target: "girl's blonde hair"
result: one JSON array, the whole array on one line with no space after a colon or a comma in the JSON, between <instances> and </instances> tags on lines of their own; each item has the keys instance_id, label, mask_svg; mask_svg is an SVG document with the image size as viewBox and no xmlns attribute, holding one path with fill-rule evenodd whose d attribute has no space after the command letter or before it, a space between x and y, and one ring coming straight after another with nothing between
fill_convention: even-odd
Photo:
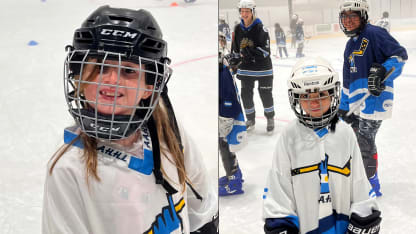
<instances>
[{"instance_id":1,"label":"girl's blonde hair","mask_svg":"<svg viewBox=\"0 0 416 234\"><path fill-rule=\"evenodd\" d=\"M181 148L179 140L176 136L164 103L162 98L159 98L159 102L152 114L156 125L159 141L166 144L160 144L161 155L164 155L170 162L176 166L178 173L179 182L182 188L182 192L184 192L186 187L186 182L190 183L190 181L186 174L184 159L184 153ZM52 163L48 173L51 174L57 162L64 154L77 140L81 139L84 147L83 150L83 158L85 162L86 179L88 185L90 176L100 182L97 170L98 161L97 156L97 139L88 136L81 132L74 140L57 151L51 159ZM90 64L86 64L83 73L83 77L88 81L100 73L98 66ZM85 88L85 83L81 83L79 86L79 93L82 93ZM161 164L161 170L164 175L168 177L165 172ZM172 158L166 157L167 153L171 154ZM77 87L75 93L76 95L78 87ZM76 82L74 83L78 84L80 83ZM77 78L80 79L79 75Z\"/></svg>"}]
</instances>

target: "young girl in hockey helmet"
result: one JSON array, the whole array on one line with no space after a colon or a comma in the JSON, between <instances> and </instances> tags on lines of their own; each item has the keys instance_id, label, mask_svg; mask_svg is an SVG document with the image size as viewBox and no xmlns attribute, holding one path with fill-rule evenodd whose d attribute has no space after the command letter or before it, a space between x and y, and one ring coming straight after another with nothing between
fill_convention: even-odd
<instances>
[{"instance_id":1,"label":"young girl in hockey helmet","mask_svg":"<svg viewBox=\"0 0 416 234\"><path fill-rule=\"evenodd\" d=\"M284 129L279 138L276 147L272 167L269 172L263 198L263 217L265 221L264 229L266 233L280 233L286 231L290 233L344 233L360 229L370 230L377 234L381 220L378 206L375 200L375 194L367 180L357 141L352 129L343 122L338 122L337 113L340 96L340 84L337 73L326 60L319 58L303 58L295 64L287 83L290 104L297 118Z\"/></svg>"},{"instance_id":2,"label":"young girl in hockey helmet","mask_svg":"<svg viewBox=\"0 0 416 234\"><path fill-rule=\"evenodd\" d=\"M64 138L65 143L55 154L49 164L45 185L42 233L217 233L217 197L215 189L210 183L207 173L199 154L183 130L177 125L167 93L166 84L170 76L169 60L167 56L167 43L163 40L160 28L153 16L147 10L132 10L102 6L93 12L74 34L73 46L67 46L68 54L65 62L64 77L65 95L70 113L76 122L76 126L65 129Z\"/></svg>"}]
</instances>

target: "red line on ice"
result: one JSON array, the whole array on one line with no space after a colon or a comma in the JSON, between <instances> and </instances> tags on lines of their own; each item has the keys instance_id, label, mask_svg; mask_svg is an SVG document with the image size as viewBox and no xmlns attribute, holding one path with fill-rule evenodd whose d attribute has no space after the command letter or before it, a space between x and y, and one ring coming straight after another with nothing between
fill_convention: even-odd
<instances>
[{"instance_id":1,"label":"red line on ice","mask_svg":"<svg viewBox=\"0 0 416 234\"><path fill-rule=\"evenodd\" d=\"M200 58L195 58L187 60L173 64L172 63L172 67L178 66L189 63L197 61L206 59L211 58L218 56L219 55L207 55L209 56L198 57Z\"/></svg>"}]
</instances>

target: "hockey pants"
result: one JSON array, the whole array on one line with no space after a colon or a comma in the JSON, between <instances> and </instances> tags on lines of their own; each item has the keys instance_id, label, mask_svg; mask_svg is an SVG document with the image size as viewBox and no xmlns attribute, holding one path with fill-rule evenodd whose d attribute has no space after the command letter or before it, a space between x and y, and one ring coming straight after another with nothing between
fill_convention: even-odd
<instances>
[{"instance_id":1,"label":"hockey pants","mask_svg":"<svg viewBox=\"0 0 416 234\"><path fill-rule=\"evenodd\" d=\"M377 147L376 149L375 139L377 132L381 125L382 120L372 120L364 119L353 115L353 121L351 124L351 126L355 132L362 156L364 165L366 172L368 178L374 176L377 171L378 162Z\"/></svg>"},{"instance_id":2,"label":"hockey pants","mask_svg":"<svg viewBox=\"0 0 416 234\"><path fill-rule=\"evenodd\" d=\"M264 77L245 77L241 78L241 96L247 119L250 120L254 120L255 116L256 116L255 112L255 108L253 98L254 93L253 93L255 81L258 81L258 87L259 95L261 99L263 105L264 111L264 115L268 118L273 118L275 114L274 110L273 101L272 91L273 87L273 76L268 76Z\"/></svg>"},{"instance_id":3,"label":"hockey pants","mask_svg":"<svg viewBox=\"0 0 416 234\"><path fill-rule=\"evenodd\" d=\"M233 175L238 166L238 162L235 153L231 152L230 152L228 143L227 142L224 137L219 137L219 147L220 153L225 171L227 177Z\"/></svg>"},{"instance_id":4,"label":"hockey pants","mask_svg":"<svg viewBox=\"0 0 416 234\"><path fill-rule=\"evenodd\" d=\"M304 43L302 42L303 43L299 43L297 49L296 56L297 58L305 56L303 54Z\"/></svg>"}]
</instances>

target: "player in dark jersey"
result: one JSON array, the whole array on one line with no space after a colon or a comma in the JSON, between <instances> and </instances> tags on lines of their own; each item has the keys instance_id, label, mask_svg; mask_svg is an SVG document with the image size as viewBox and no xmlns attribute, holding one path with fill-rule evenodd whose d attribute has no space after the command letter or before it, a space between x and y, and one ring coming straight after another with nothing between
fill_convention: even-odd
<instances>
[{"instance_id":1,"label":"player in dark jersey","mask_svg":"<svg viewBox=\"0 0 416 234\"><path fill-rule=\"evenodd\" d=\"M256 18L255 7L255 2L252 0L240 0L238 7L240 12L241 22L234 27L234 35L232 43L232 52L241 55L242 59L237 71L237 78L241 80L241 95L245 112L247 119L247 127L248 131L252 130L255 125L255 118L256 114L253 99L253 91L255 82L258 81L258 88L260 97L263 104L264 114L267 119L267 132L271 134L274 129L274 117L275 113L274 109L272 92L273 86L273 73L272 64L270 56L270 41L268 31L263 25L260 19Z\"/></svg>"}]
</instances>

